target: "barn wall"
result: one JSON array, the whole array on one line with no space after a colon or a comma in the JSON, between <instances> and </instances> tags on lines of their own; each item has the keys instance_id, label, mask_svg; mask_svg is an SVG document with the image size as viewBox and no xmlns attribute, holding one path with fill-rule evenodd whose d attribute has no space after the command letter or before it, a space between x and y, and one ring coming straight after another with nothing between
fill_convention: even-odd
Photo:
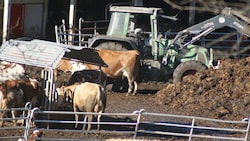
<instances>
[{"instance_id":1,"label":"barn wall","mask_svg":"<svg viewBox=\"0 0 250 141\"><path fill-rule=\"evenodd\" d=\"M46 0L11 0L10 13L10 25L8 33L9 35L9 39L14 38L22 37L26 36L27 37L38 38L42 38L45 31L44 28L45 28L44 24L46 19L44 14L46 14L45 10L46 6ZM2 5L4 1L5 0L0 0L0 4ZM1 26L2 24L2 19L1 21Z\"/></svg>"},{"instance_id":2,"label":"barn wall","mask_svg":"<svg viewBox=\"0 0 250 141\"><path fill-rule=\"evenodd\" d=\"M27 4L26 6L25 4L25 8L24 27L24 36L33 37L38 38L42 36L43 26L43 5L41 4Z\"/></svg>"}]
</instances>

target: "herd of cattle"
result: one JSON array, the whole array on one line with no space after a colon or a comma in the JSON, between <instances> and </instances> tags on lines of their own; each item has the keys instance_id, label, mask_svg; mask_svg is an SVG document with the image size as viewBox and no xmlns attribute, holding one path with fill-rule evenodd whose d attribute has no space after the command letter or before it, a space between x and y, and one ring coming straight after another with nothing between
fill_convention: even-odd
<instances>
[{"instance_id":1,"label":"herd of cattle","mask_svg":"<svg viewBox=\"0 0 250 141\"><path fill-rule=\"evenodd\" d=\"M54 70L54 81L57 81L57 71L60 70L65 72L70 71L72 75L67 85L59 86L55 89L58 96L56 107L58 109L70 109L76 112L79 111L103 113L106 107L106 86L108 78L116 79L117 78L127 78L128 82L128 94L133 94L134 96L137 92L137 80L140 63L139 58L139 53L136 51L120 51L100 50L96 50L99 55L108 66L101 68L98 66L90 64L85 64L81 61L77 62L66 59L61 59ZM4 121L1 119L10 116L15 117L21 114L15 111L7 112L7 109L20 107L24 107L25 103L30 102L33 108L42 106L45 95L40 80L35 79L25 75L25 67L19 64L2 61L0 65L0 112L0 126L4 126ZM92 116L88 114L88 121L92 121ZM78 114L75 115L75 120L78 121ZM100 116L98 116L96 121L100 121ZM88 131L92 126L88 125ZM77 128L77 121L75 126Z\"/></svg>"}]
</instances>

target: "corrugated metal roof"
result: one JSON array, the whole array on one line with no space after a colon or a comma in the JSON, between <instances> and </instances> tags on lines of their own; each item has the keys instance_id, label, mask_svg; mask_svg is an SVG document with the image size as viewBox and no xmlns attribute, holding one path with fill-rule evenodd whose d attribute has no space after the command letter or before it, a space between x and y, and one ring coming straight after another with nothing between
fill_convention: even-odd
<instances>
[{"instance_id":1,"label":"corrugated metal roof","mask_svg":"<svg viewBox=\"0 0 250 141\"><path fill-rule=\"evenodd\" d=\"M93 62L95 64L101 64L101 65L105 64L96 51L92 49L86 49L82 50L82 48L78 46L72 46L63 44L59 44L54 42L47 41L35 39L30 41L27 41L11 39L11 40L7 41L1 45L0 52L0 60L2 60L16 63L34 66L45 68L49 68L54 69L55 67L58 63L60 59L64 57L66 50L67 52L70 48L73 52L70 53L66 53L69 55L67 57L80 60L89 62ZM81 52L77 54L75 58L74 52L78 51L74 49L77 49ZM88 50L89 51L84 51L84 50ZM90 53L90 52L94 52L95 53ZM78 57L81 56L83 57Z\"/></svg>"}]
</instances>

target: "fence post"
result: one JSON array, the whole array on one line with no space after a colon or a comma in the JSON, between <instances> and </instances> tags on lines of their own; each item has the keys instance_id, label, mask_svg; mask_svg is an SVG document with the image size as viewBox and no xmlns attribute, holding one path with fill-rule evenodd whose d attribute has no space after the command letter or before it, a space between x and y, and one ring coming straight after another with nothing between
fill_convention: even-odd
<instances>
[{"instance_id":1,"label":"fence post","mask_svg":"<svg viewBox=\"0 0 250 141\"><path fill-rule=\"evenodd\" d=\"M81 30L82 26L82 22L85 20L83 18L79 18L79 26L78 24L79 28L78 31L79 37L78 38L79 42L79 46L83 45L82 44L82 38L81 35L82 37L81 32L82 28ZM84 36L83 39L84 41Z\"/></svg>"},{"instance_id":2,"label":"fence post","mask_svg":"<svg viewBox=\"0 0 250 141\"><path fill-rule=\"evenodd\" d=\"M135 114L138 114L137 121L135 129L135 132L133 138L134 140L136 138L139 126L141 118L142 113L146 110L144 109L140 109L142 110L132 112Z\"/></svg>"},{"instance_id":3,"label":"fence post","mask_svg":"<svg viewBox=\"0 0 250 141\"><path fill-rule=\"evenodd\" d=\"M28 110L27 118L26 119L25 112L24 110L23 113L23 117L25 120L25 127L24 136L24 140L26 141L29 133L30 125L31 122L30 122L32 118L31 114L32 106L30 102L27 102L25 105L25 109L29 109ZM24 124L24 121L23 122Z\"/></svg>"},{"instance_id":4,"label":"fence post","mask_svg":"<svg viewBox=\"0 0 250 141\"><path fill-rule=\"evenodd\" d=\"M247 141L250 127L250 116L248 119L247 130L247 132L245 137L245 141Z\"/></svg>"},{"instance_id":5,"label":"fence post","mask_svg":"<svg viewBox=\"0 0 250 141\"><path fill-rule=\"evenodd\" d=\"M193 130L195 123L195 118L193 118L192 121L192 123L189 136L189 141L191 141L192 136L193 132Z\"/></svg>"},{"instance_id":6,"label":"fence post","mask_svg":"<svg viewBox=\"0 0 250 141\"><path fill-rule=\"evenodd\" d=\"M31 106L28 105L31 105L30 103L26 103L25 108L27 106L28 107L29 106L30 110L29 108L28 114L29 113L27 117L28 119L27 118L28 121L26 123L26 127L24 133L24 140L27 141L29 133L30 127L31 122L32 124L32 120L34 116L34 112L35 110L39 110L39 108L37 108L31 109Z\"/></svg>"}]
</instances>

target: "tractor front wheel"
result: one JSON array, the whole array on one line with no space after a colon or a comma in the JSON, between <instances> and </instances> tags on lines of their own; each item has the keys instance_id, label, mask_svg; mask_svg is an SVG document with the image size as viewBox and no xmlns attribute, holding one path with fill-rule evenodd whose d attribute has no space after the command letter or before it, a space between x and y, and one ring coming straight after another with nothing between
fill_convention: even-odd
<instances>
[{"instance_id":1,"label":"tractor front wheel","mask_svg":"<svg viewBox=\"0 0 250 141\"><path fill-rule=\"evenodd\" d=\"M199 71L201 71L207 69L207 67L205 65L198 61L192 60L190 61L184 62L178 65L176 69L174 70L173 77L173 82L174 84L182 81L183 77L188 75L192 75Z\"/></svg>"}]
</instances>

